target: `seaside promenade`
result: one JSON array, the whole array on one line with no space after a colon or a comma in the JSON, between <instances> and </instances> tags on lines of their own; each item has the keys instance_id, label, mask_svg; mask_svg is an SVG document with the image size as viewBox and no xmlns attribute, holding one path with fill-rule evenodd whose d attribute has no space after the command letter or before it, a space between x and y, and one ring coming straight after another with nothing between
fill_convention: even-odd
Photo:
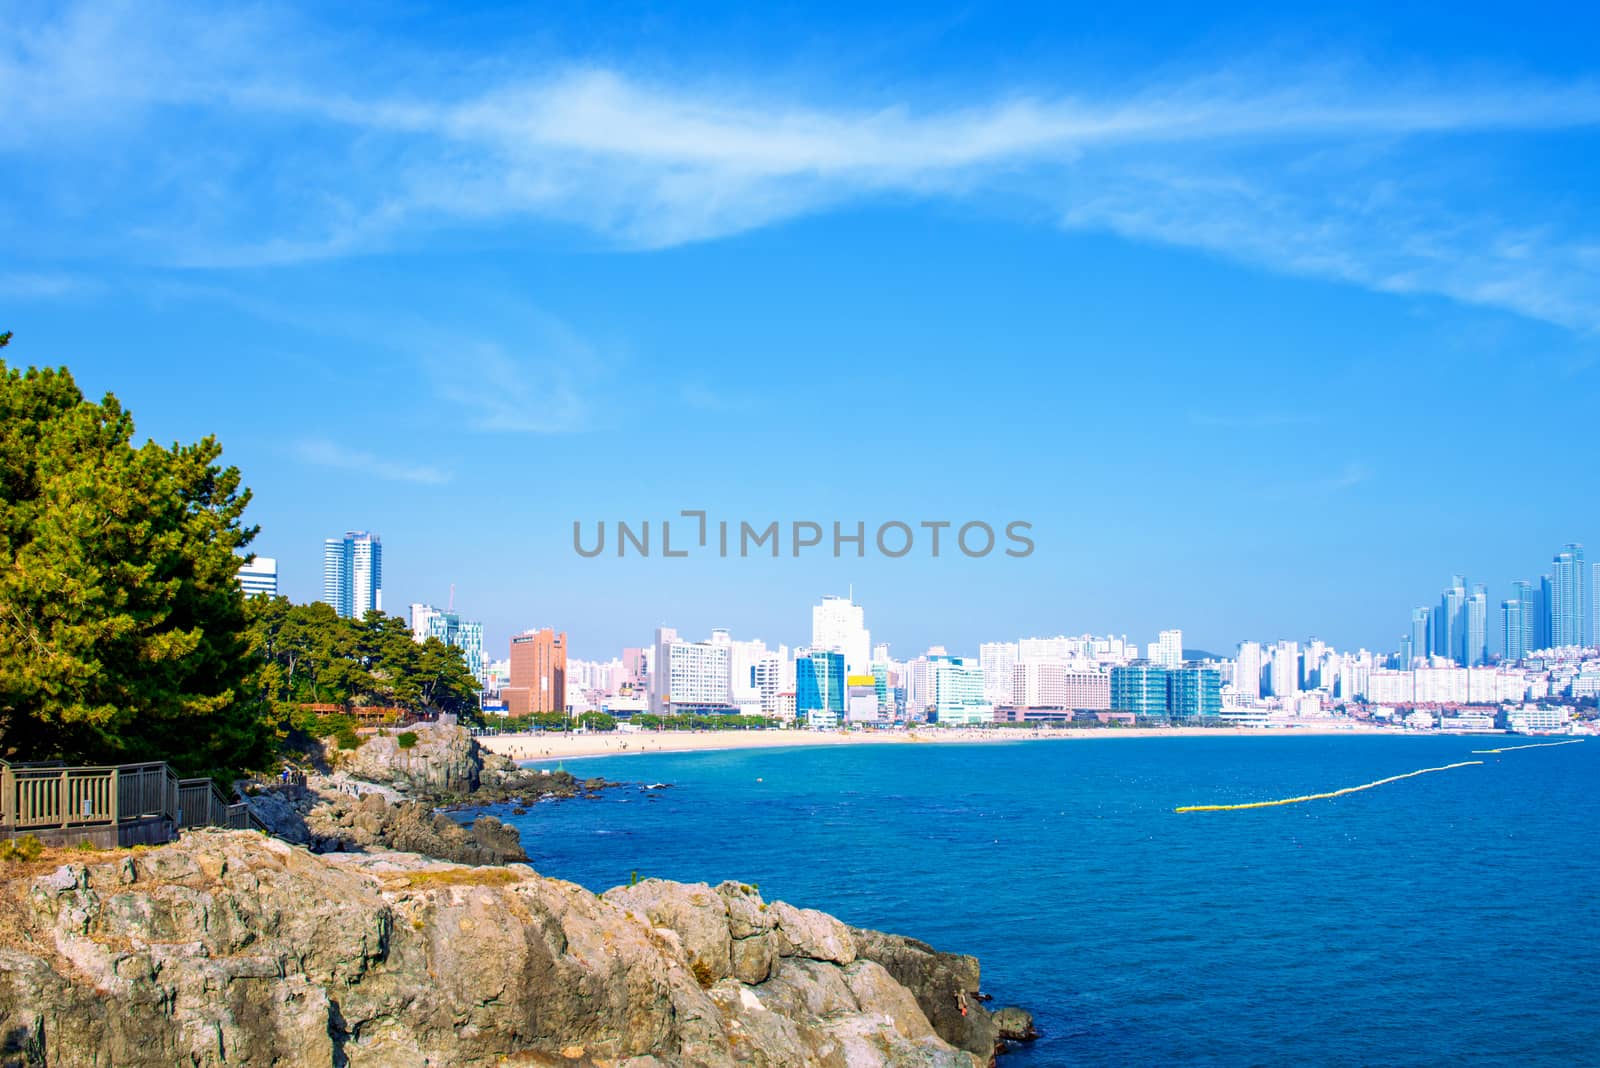
<instances>
[{"instance_id":1,"label":"seaside promenade","mask_svg":"<svg viewBox=\"0 0 1600 1068\"><path fill-rule=\"evenodd\" d=\"M1168 737L1238 737L1371 734L1394 735L1403 732L1340 720L1277 728L1246 727L1228 728L1176 727L1109 729L1038 728L927 728L916 730L830 731L800 729L600 732L537 732L483 736L477 740L484 748L516 760L553 760L603 756L738 749L858 745L1012 743L1031 741L1074 741Z\"/></svg>"}]
</instances>

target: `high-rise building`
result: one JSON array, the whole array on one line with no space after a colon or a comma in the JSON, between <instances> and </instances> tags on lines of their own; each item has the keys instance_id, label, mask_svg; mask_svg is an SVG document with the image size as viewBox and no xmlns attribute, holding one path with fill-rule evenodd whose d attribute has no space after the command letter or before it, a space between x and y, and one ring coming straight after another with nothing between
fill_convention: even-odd
<instances>
[{"instance_id":1,"label":"high-rise building","mask_svg":"<svg viewBox=\"0 0 1600 1068\"><path fill-rule=\"evenodd\" d=\"M812 607L812 639L810 648L814 651L835 651L844 654L847 674L860 675L870 673L870 634L864 623L864 610L847 597L825 596L820 604Z\"/></svg>"},{"instance_id":2,"label":"high-rise building","mask_svg":"<svg viewBox=\"0 0 1600 1068\"><path fill-rule=\"evenodd\" d=\"M1484 586L1478 585L1468 597L1464 609L1464 653L1463 666L1476 667L1485 664L1488 658L1487 635L1487 593Z\"/></svg>"},{"instance_id":3,"label":"high-rise building","mask_svg":"<svg viewBox=\"0 0 1600 1068\"><path fill-rule=\"evenodd\" d=\"M1011 700L1013 670L1018 660L1018 645L1012 642L981 643L979 651L979 662L983 674L985 697L992 703L1005 703Z\"/></svg>"},{"instance_id":4,"label":"high-rise building","mask_svg":"<svg viewBox=\"0 0 1600 1068\"><path fill-rule=\"evenodd\" d=\"M438 609L425 603L413 603L409 606L411 627L413 639L420 644L433 637L450 646L460 649L468 669L481 686L486 686L488 665L483 648L483 628L481 622L462 620L457 612Z\"/></svg>"},{"instance_id":5,"label":"high-rise building","mask_svg":"<svg viewBox=\"0 0 1600 1068\"><path fill-rule=\"evenodd\" d=\"M1181 628L1160 631L1156 645L1156 655L1153 659L1156 665L1170 670L1183 664L1183 644Z\"/></svg>"},{"instance_id":6,"label":"high-rise building","mask_svg":"<svg viewBox=\"0 0 1600 1068\"><path fill-rule=\"evenodd\" d=\"M1600 560L1593 564L1589 584L1586 590L1590 607L1589 627L1585 644L1589 647L1600 647Z\"/></svg>"},{"instance_id":7,"label":"high-rise building","mask_svg":"<svg viewBox=\"0 0 1600 1068\"><path fill-rule=\"evenodd\" d=\"M1017 707L1105 710L1110 708L1109 674L1097 667L1078 668L1063 662L1043 660L1027 660L1014 665L1011 693L1005 702Z\"/></svg>"},{"instance_id":8,"label":"high-rise building","mask_svg":"<svg viewBox=\"0 0 1600 1068\"><path fill-rule=\"evenodd\" d=\"M1524 603L1521 598L1512 598L1503 601L1503 643L1505 660L1509 662L1520 661L1528 654L1527 632Z\"/></svg>"},{"instance_id":9,"label":"high-rise building","mask_svg":"<svg viewBox=\"0 0 1600 1068\"><path fill-rule=\"evenodd\" d=\"M1188 719L1219 715L1221 710L1221 674L1216 668L1197 666L1185 666L1167 672L1167 712L1173 718Z\"/></svg>"},{"instance_id":10,"label":"high-rise building","mask_svg":"<svg viewBox=\"0 0 1600 1068\"><path fill-rule=\"evenodd\" d=\"M831 650L814 650L796 659L796 677L795 708L797 716L803 716L810 726L837 726L839 718L845 709L845 657L842 652Z\"/></svg>"},{"instance_id":11,"label":"high-rise building","mask_svg":"<svg viewBox=\"0 0 1600 1068\"><path fill-rule=\"evenodd\" d=\"M776 653L769 653L756 661L752 668L752 677L759 699L760 714L770 717L776 717L779 713L779 696L785 689L784 657Z\"/></svg>"},{"instance_id":12,"label":"high-rise building","mask_svg":"<svg viewBox=\"0 0 1600 1068\"><path fill-rule=\"evenodd\" d=\"M1549 649L1552 645L1552 612L1553 594L1551 578L1543 575L1538 588L1534 619L1534 639L1530 646L1536 650Z\"/></svg>"},{"instance_id":13,"label":"high-rise building","mask_svg":"<svg viewBox=\"0 0 1600 1068\"><path fill-rule=\"evenodd\" d=\"M1299 652L1297 643L1290 641L1279 641L1274 646L1271 653L1269 676L1272 696L1282 699L1299 696Z\"/></svg>"},{"instance_id":14,"label":"high-rise building","mask_svg":"<svg viewBox=\"0 0 1600 1068\"><path fill-rule=\"evenodd\" d=\"M1467 663L1464 610L1467 596L1464 576L1452 576L1451 585L1443 591L1435 620L1433 653L1462 665Z\"/></svg>"},{"instance_id":15,"label":"high-rise building","mask_svg":"<svg viewBox=\"0 0 1600 1068\"><path fill-rule=\"evenodd\" d=\"M1167 671L1162 667L1146 662L1135 662L1131 664L1113 667L1110 672L1111 704L1114 710L1133 713L1141 717L1161 717L1167 715Z\"/></svg>"},{"instance_id":16,"label":"high-rise building","mask_svg":"<svg viewBox=\"0 0 1600 1068\"><path fill-rule=\"evenodd\" d=\"M378 535L363 531L349 531L341 538L325 539L323 568L324 576L322 600L332 606L340 617L363 619L370 611L382 611L382 545Z\"/></svg>"},{"instance_id":17,"label":"high-rise building","mask_svg":"<svg viewBox=\"0 0 1600 1068\"><path fill-rule=\"evenodd\" d=\"M1410 652L1400 666L1406 669L1410 668L1414 659L1418 657L1427 658L1431 648L1429 640L1430 611L1425 605L1412 609L1410 632Z\"/></svg>"},{"instance_id":18,"label":"high-rise building","mask_svg":"<svg viewBox=\"0 0 1600 1068\"><path fill-rule=\"evenodd\" d=\"M273 558L256 556L249 562L241 564L238 574L238 582L245 596L263 595L273 597L278 595L278 574L277 561Z\"/></svg>"},{"instance_id":19,"label":"high-rise building","mask_svg":"<svg viewBox=\"0 0 1600 1068\"><path fill-rule=\"evenodd\" d=\"M502 690L501 694L511 715L545 714L566 712L567 703L567 634L548 628L540 630L531 629L513 637L510 643L510 684Z\"/></svg>"},{"instance_id":20,"label":"high-rise building","mask_svg":"<svg viewBox=\"0 0 1600 1068\"><path fill-rule=\"evenodd\" d=\"M1526 580L1518 580L1513 583L1513 598L1518 601L1523 630L1519 647L1523 655L1536 648L1537 628L1535 621L1535 615L1538 595L1535 586ZM1510 659L1510 646L1507 644L1507 655Z\"/></svg>"},{"instance_id":21,"label":"high-rise building","mask_svg":"<svg viewBox=\"0 0 1600 1068\"><path fill-rule=\"evenodd\" d=\"M945 655L930 658L933 698L932 705L934 718L939 724L971 725L993 721L993 707L985 697L983 675L980 665L972 659Z\"/></svg>"},{"instance_id":22,"label":"high-rise building","mask_svg":"<svg viewBox=\"0 0 1600 1068\"><path fill-rule=\"evenodd\" d=\"M1555 555L1552 566L1551 585L1551 644L1555 647L1577 646L1583 644L1585 639L1585 575L1583 546L1572 542Z\"/></svg>"},{"instance_id":23,"label":"high-rise building","mask_svg":"<svg viewBox=\"0 0 1600 1068\"><path fill-rule=\"evenodd\" d=\"M1238 647L1233 680L1234 691L1241 700L1254 701L1260 697L1262 665L1262 648L1257 642L1241 642Z\"/></svg>"},{"instance_id":24,"label":"high-rise building","mask_svg":"<svg viewBox=\"0 0 1600 1068\"><path fill-rule=\"evenodd\" d=\"M682 640L673 628L657 628L652 665L651 710L663 714L726 713L736 711L732 701L732 644L726 640L691 642Z\"/></svg>"}]
</instances>

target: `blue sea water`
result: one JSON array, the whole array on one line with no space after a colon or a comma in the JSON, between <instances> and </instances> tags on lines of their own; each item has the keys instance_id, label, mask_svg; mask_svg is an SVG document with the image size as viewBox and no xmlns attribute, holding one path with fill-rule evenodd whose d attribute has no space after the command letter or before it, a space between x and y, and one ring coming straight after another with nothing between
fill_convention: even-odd
<instances>
[{"instance_id":1,"label":"blue sea water","mask_svg":"<svg viewBox=\"0 0 1600 1068\"><path fill-rule=\"evenodd\" d=\"M517 827L537 869L600 890L639 877L758 883L764 896L833 912L850 923L902 933L981 958L986 991L1033 1011L1044 1037L1004 1060L1007 1065L1563 1065L1600 1063L1600 1018L1593 1001L1600 970L1600 742L1473 757L1470 751L1513 742L1454 737L1230 737L842 747L617 757L565 763L576 774L674 785L664 791L610 790L598 800L539 804L520 817L494 810ZM1256 801L1330 790L1470 758L1485 764L1421 776L1335 799L1250 811L1174 814L1176 805Z\"/></svg>"}]
</instances>

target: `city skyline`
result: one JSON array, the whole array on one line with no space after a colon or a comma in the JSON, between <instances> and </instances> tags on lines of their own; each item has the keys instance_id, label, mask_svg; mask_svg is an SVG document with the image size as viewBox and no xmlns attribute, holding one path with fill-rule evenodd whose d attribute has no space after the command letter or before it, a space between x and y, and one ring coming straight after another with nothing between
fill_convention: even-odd
<instances>
[{"instance_id":1,"label":"city skyline","mask_svg":"<svg viewBox=\"0 0 1600 1068\"><path fill-rule=\"evenodd\" d=\"M1600 11L1525 11L1514 21L1453 7L1357 4L1332 15L1156 6L1109 23L1071 9L923 7L910 22L847 8L728 20L701 6L651 14L603 4L582 15L468 4L389 13L296 4L207 12L155 4L22 4L1 47L0 172L0 330L15 330L7 364L68 365L88 396L114 392L158 443L215 433L255 494L247 516L296 600L318 595L304 548L349 525L386 532L396 547L384 566L391 603L445 603L450 584L491 643L558 619L582 650L637 645L658 623L805 639L786 607L853 586L897 645L972 648L996 635L1085 628L1147 637L1180 625L1200 648L1277 635L1387 648L1453 572L1487 580L1491 634L1508 587L1568 540L1600 544L1600 480L1581 445L1600 397L1600 268L1596 264L1600 102L1590 70ZM1027 558L585 559L572 550L572 525L673 516L688 508L757 522L1028 521L1036 548ZM1578 437L1572 450L1520 433L1508 449L1477 428L1511 409Z\"/></svg>"},{"instance_id":2,"label":"city skyline","mask_svg":"<svg viewBox=\"0 0 1600 1068\"><path fill-rule=\"evenodd\" d=\"M1516 596L1499 598L1494 584L1472 581L1470 593L1466 576L1454 575L1437 605L1412 608L1410 629L1391 642L1329 642L1338 648L1363 649L1382 655L1443 656L1469 666L1508 655L1506 616L1511 600L1517 600L1523 652L1576 644L1600 644L1600 562L1585 559L1583 542L1567 542L1551 557L1541 596L1538 580L1505 579L1503 590ZM777 628L780 644L800 648L817 646L851 652L850 675L866 669L868 649L877 647L851 585L848 596L830 592L812 593L810 632L787 633L797 626L788 620ZM1032 632L1035 637L1048 633L1117 635L1146 650L1146 658L1163 667L1176 667L1186 650L1199 650L1228 657L1243 642L1319 640L1324 634L1314 626L1300 631L1244 635L1221 641L1183 641L1190 628L1161 624L1153 638L1081 620L1079 625L1059 625ZM380 533L350 530L343 538L324 540L323 596L316 599L329 602L336 547L342 560L352 558L352 543L363 538L381 546ZM983 645L1027 637L1021 630L1007 637L991 627L969 645L937 637L921 643L888 642L899 649L952 646L974 657ZM526 620L508 625L504 634L475 621L486 659L499 659L493 653L536 623ZM623 649L644 644L649 636L629 633L623 641L591 655L588 645L600 643L593 637L576 645L584 660L606 659ZM272 568L273 590L299 600L290 589L283 589L278 560L256 554ZM735 632L735 628L715 623L701 628L683 627L684 633ZM437 612L427 601L410 600L410 623L416 630L418 608ZM759 640L768 640L772 632L756 629L737 632ZM1438 627L1446 617L1456 620L1442 637ZM247 592L261 592L253 575L246 583ZM1466 655L1468 648L1483 648L1483 659ZM1567 629L1556 628L1552 621L1560 613ZM781 608L773 614L798 618L798 614ZM565 619L559 610L540 619ZM1540 600L1560 590L1554 603ZM1567 638L1576 626L1576 641L1556 640ZM455 597L455 584L449 584L451 604Z\"/></svg>"}]
</instances>

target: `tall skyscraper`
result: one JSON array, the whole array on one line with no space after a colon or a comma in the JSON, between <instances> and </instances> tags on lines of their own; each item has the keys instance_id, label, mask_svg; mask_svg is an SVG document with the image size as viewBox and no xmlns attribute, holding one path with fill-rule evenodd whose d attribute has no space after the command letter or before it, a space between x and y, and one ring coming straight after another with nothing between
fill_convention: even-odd
<instances>
[{"instance_id":1,"label":"tall skyscraper","mask_svg":"<svg viewBox=\"0 0 1600 1068\"><path fill-rule=\"evenodd\" d=\"M1527 631L1524 602L1519 598L1512 598L1503 601L1503 643L1506 661L1513 663L1522 659L1528 654Z\"/></svg>"},{"instance_id":2,"label":"tall skyscraper","mask_svg":"<svg viewBox=\"0 0 1600 1068\"><path fill-rule=\"evenodd\" d=\"M1585 572L1583 546L1571 542L1555 555L1552 566L1551 585L1551 644L1556 647L1583 645L1585 638Z\"/></svg>"},{"instance_id":3,"label":"tall skyscraper","mask_svg":"<svg viewBox=\"0 0 1600 1068\"><path fill-rule=\"evenodd\" d=\"M1471 667L1480 666L1487 662L1487 593L1484 586L1478 584L1467 598L1464 611L1464 652L1462 664Z\"/></svg>"},{"instance_id":4,"label":"tall skyscraper","mask_svg":"<svg viewBox=\"0 0 1600 1068\"><path fill-rule=\"evenodd\" d=\"M1513 598L1519 602L1523 633L1519 647L1523 656L1529 651L1536 648L1537 629L1535 621L1535 614L1537 602L1537 593L1534 585L1526 580L1518 580L1513 583ZM1510 658L1510 645L1507 644L1507 657Z\"/></svg>"},{"instance_id":5,"label":"tall skyscraper","mask_svg":"<svg viewBox=\"0 0 1600 1068\"><path fill-rule=\"evenodd\" d=\"M1413 609L1411 616L1410 637L1410 655L1400 666L1409 669L1414 658L1428 656L1431 647L1429 642L1430 630L1430 611L1425 605Z\"/></svg>"},{"instance_id":6,"label":"tall skyscraper","mask_svg":"<svg viewBox=\"0 0 1600 1068\"><path fill-rule=\"evenodd\" d=\"M238 574L238 582L245 596L265 595L274 598L278 593L278 571L276 559L256 556L252 561L241 565Z\"/></svg>"},{"instance_id":7,"label":"tall skyscraper","mask_svg":"<svg viewBox=\"0 0 1600 1068\"><path fill-rule=\"evenodd\" d=\"M378 535L363 531L349 531L341 538L329 538L324 541L324 587L322 600L332 606L340 617L363 619L369 611L382 611L382 545Z\"/></svg>"},{"instance_id":8,"label":"tall skyscraper","mask_svg":"<svg viewBox=\"0 0 1600 1068\"><path fill-rule=\"evenodd\" d=\"M1435 616L1435 631L1433 645L1434 654L1451 660L1460 665L1466 665L1467 661L1464 611L1467 597L1464 576L1452 576L1451 586L1445 589L1442 594L1439 609Z\"/></svg>"},{"instance_id":9,"label":"tall skyscraper","mask_svg":"<svg viewBox=\"0 0 1600 1068\"><path fill-rule=\"evenodd\" d=\"M1545 650L1552 646L1552 614L1553 594L1551 578L1547 576L1542 576L1539 584L1534 619L1534 640L1531 647L1536 650Z\"/></svg>"},{"instance_id":10,"label":"tall skyscraper","mask_svg":"<svg viewBox=\"0 0 1600 1068\"><path fill-rule=\"evenodd\" d=\"M1272 650L1270 666L1270 681L1272 696L1280 698L1293 697L1299 695L1299 651L1297 643L1289 641L1278 641Z\"/></svg>"},{"instance_id":11,"label":"tall skyscraper","mask_svg":"<svg viewBox=\"0 0 1600 1068\"><path fill-rule=\"evenodd\" d=\"M1235 692L1241 700L1253 701L1259 698L1262 666L1262 653L1260 645L1255 642L1241 642L1238 647L1233 683Z\"/></svg>"},{"instance_id":12,"label":"tall skyscraper","mask_svg":"<svg viewBox=\"0 0 1600 1068\"><path fill-rule=\"evenodd\" d=\"M864 610L847 597L825 596L820 604L812 608L812 639L810 648L814 651L836 651L844 654L847 675L870 674L870 634L864 623Z\"/></svg>"}]
</instances>

